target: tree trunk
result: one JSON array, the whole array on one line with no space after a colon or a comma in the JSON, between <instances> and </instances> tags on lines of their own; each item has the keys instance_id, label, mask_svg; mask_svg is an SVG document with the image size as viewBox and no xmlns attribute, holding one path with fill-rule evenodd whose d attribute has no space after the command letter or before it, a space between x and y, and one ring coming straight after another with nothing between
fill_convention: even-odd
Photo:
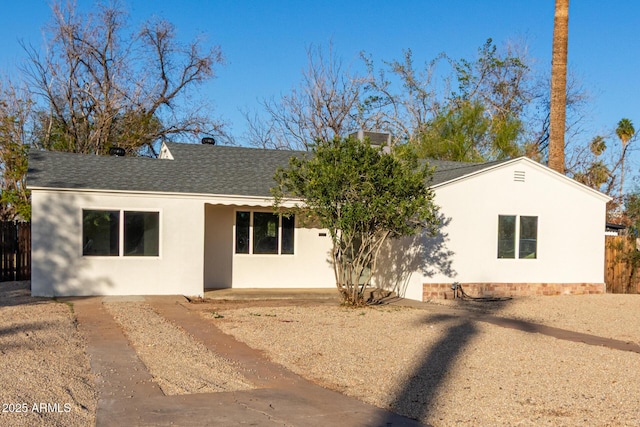
<instances>
[{"instance_id":1,"label":"tree trunk","mask_svg":"<svg viewBox=\"0 0 640 427\"><path fill-rule=\"evenodd\" d=\"M550 127L549 154L548 163L549 167L563 174L565 173L564 138L566 122L566 80L567 68L568 34L569 0L555 0L552 64L551 93L550 102Z\"/></svg>"}]
</instances>

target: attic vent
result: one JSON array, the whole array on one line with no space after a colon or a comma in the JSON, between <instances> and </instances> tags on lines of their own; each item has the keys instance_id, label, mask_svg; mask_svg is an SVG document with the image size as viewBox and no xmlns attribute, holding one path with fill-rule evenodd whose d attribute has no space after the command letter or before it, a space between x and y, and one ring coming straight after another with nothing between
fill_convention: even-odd
<instances>
[{"instance_id":1,"label":"attic vent","mask_svg":"<svg viewBox=\"0 0 640 427\"><path fill-rule=\"evenodd\" d=\"M525 182L525 171L514 171L514 181L517 182Z\"/></svg>"}]
</instances>

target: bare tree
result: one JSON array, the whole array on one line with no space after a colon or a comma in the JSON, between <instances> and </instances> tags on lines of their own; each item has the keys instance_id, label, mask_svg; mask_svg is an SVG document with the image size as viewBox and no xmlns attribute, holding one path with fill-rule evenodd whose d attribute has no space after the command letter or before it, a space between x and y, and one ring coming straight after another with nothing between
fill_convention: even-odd
<instances>
[{"instance_id":1,"label":"bare tree","mask_svg":"<svg viewBox=\"0 0 640 427\"><path fill-rule=\"evenodd\" d=\"M419 69L414 65L413 52L409 49L404 52L403 60L383 61L386 68L376 69L372 58L363 54L362 56L368 71L367 88L367 96L363 103L363 113L367 114L379 129L391 131L395 143L414 141L425 129L430 121L439 114L444 101L440 95L448 92L448 78L440 88L436 73L439 63L447 57L443 54L424 64L424 69Z\"/></svg>"},{"instance_id":2,"label":"bare tree","mask_svg":"<svg viewBox=\"0 0 640 427\"><path fill-rule=\"evenodd\" d=\"M149 21L131 37L124 10L117 4L98 4L98 13L79 14L73 2L62 3L57 2L52 5L53 20L46 30L46 46L43 54L32 46L24 46L29 60L25 70L39 99L39 145L47 149L88 153L104 154L113 146L120 146L128 152L155 154L154 144L161 140L179 136L222 133L222 125L209 119L210 113L201 107L190 105L188 96L194 87L214 77L214 66L223 63L219 46L205 48L200 39L184 45L177 42L173 25L163 20Z\"/></svg>"},{"instance_id":3,"label":"bare tree","mask_svg":"<svg viewBox=\"0 0 640 427\"><path fill-rule=\"evenodd\" d=\"M564 148L565 162L565 170L570 173L574 170L576 165L580 162L580 154L588 150L588 145L583 142L591 136L585 134L584 124L588 121L589 115L588 108L592 100L592 96L583 85L582 80L574 73L569 71L567 75ZM529 156L538 161L548 160L550 135L550 74L540 75L534 86L534 96L531 107L526 111L525 116Z\"/></svg>"},{"instance_id":4,"label":"bare tree","mask_svg":"<svg viewBox=\"0 0 640 427\"><path fill-rule=\"evenodd\" d=\"M319 140L330 141L335 137L340 137L361 128L369 128L368 119L360 114L361 100L365 79L350 72L336 55L331 44L326 50L317 46L312 46L307 49L308 64L303 73L303 77L299 86L277 100L273 99L262 101L267 116L266 120L248 114L244 114L249 123L249 142L253 145L267 148L308 150L311 144Z\"/></svg>"}]
</instances>

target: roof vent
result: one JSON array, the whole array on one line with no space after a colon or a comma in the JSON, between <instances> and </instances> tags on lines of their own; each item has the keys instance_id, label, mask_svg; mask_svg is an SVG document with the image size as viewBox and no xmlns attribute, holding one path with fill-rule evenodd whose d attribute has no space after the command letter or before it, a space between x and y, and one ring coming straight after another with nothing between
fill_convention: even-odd
<instances>
[{"instance_id":1,"label":"roof vent","mask_svg":"<svg viewBox=\"0 0 640 427\"><path fill-rule=\"evenodd\" d=\"M390 133L384 132L377 132L360 130L347 135L350 137L363 141L367 138L369 142L372 147L379 147L384 146L384 153L389 153L392 139Z\"/></svg>"},{"instance_id":2,"label":"roof vent","mask_svg":"<svg viewBox=\"0 0 640 427\"><path fill-rule=\"evenodd\" d=\"M111 147L109 150L109 155L117 157L121 157L125 156L125 152L124 148L118 147Z\"/></svg>"},{"instance_id":3,"label":"roof vent","mask_svg":"<svg viewBox=\"0 0 640 427\"><path fill-rule=\"evenodd\" d=\"M525 182L525 171L514 171L514 181L517 182Z\"/></svg>"},{"instance_id":4,"label":"roof vent","mask_svg":"<svg viewBox=\"0 0 640 427\"><path fill-rule=\"evenodd\" d=\"M214 145L217 143L213 137L205 137L201 139L201 144Z\"/></svg>"},{"instance_id":5,"label":"roof vent","mask_svg":"<svg viewBox=\"0 0 640 427\"><path fill-rule=\"evenodd\" d=\"M363 142L365 138L368 138L371 145L377 145L375 146L384 145L389 146L391 143L391 134L386 132L379 132L359 130L359 131L351 133L349 136L355 138Z\"/></svg>"}]
</instances>

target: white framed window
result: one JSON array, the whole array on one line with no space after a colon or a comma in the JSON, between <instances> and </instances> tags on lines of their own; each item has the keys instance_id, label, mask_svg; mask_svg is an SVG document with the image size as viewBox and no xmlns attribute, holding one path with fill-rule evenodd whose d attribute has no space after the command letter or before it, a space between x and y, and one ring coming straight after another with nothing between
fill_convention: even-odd
<instances>
[{"instance_id":1,"label":"white framed window","mask_svg":"<svg viewBox=\"0 0 640 427\"><path fill-rule=\"evenodd\" d=\"M82 256L139 257L159 257L160 230L160 215L158 211L118 210L108 209L82 209Z\"/></svg>"},{"instance_id":2,"label":"white framed window","mask_svg":"<svg viewBox=\"0 0 640 427\"><path fill-rule=\"evenodd\" d=\"M235 226L235 254L268 254L289 255L294 254L295 215L285 216L270 212L256 211L236 211Z\"/></svg>"},{"instance_id":3,"label":"white framed window","mask_svg":"<svg viewBox=\"0 0 640 427\"><path fill-rule=\"evenodd\" d=\"M497 255L499 259L515 259L516 257L520 259L537 259L538 216L503 215L499 215L498 220L498 251Z\"/></svg>"}]
</instances>

